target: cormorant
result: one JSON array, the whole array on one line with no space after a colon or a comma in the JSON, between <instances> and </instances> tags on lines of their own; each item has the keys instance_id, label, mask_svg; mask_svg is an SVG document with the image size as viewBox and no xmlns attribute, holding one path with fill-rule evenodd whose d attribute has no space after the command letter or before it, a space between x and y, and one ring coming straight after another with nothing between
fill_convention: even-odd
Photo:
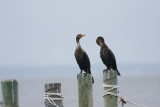
<instances>
[{"instance_id":1,"label":"cormorant","mask_svg":"<svg viewBox=\"0 0 160 107\"><path fill-rule=\"evenodd\" d=\"M86 53L81 47L79 42L80 38L81 38L86 35L78 34L76 38L77 46L77 47L75 51L75 56L77 63L78 64L81 71L80 72L81 74L83 70L84 71L89 74L91 74L90 65L90 61L88 55ZM92 83L94 83L94 80L92 76Z\"/></svg>"},{"instance_id":2,"label":"cormorant","mask_svg":"<svg viewBox=\"0 0 160 107\"><path fill-rule=\"evenodd\" d=\"M107 70L112 69L117 71L117 75L120 76L120 74L117 68L117 66L115 56L113 53L105 43L104 39L102 38L104 37L99 36L96 41L97 43L101 48L100 52L100 56L102 60L102 62L106 65L107 69Z\"/></svg>"}]
</instances>

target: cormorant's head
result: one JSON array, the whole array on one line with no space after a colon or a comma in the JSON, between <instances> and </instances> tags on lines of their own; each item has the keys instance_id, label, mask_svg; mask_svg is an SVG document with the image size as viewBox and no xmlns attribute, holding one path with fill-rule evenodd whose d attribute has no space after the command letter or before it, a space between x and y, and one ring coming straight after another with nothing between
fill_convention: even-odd
<instances>
[{"instance_id":1,"label":"cormorant's head","mask_svg":"<svg viewBox=\"0 0 160 107\"><path fill-rule=\"evenodd\" d=\"M76 41L79 41L81 37L82 38L84 36L86 36L86 34L78 34L76 38Z\"/></svg>"},{"instance_id":2,"label":"cormorant's head","mask_svg":"<svg viewBox=\"0 0 160 107\"><path fill-rule=\"evenodd\" d=\"M96 40L96 42L100 47L104 42L104 41L103 37L99 36Z\"/></svg>"}]
</instances>

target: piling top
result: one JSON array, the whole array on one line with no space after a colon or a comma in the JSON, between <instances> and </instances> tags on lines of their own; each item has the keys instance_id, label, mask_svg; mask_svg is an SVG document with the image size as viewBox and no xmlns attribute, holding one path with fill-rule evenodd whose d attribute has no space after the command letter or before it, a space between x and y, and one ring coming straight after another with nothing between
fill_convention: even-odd
<instances>
[{"instance_id":1,"label":"piling top","mask_svg":"<svg viewBox=\"0 0 160 107\"><path fill-rule=\"evenodd\" d=\"M103 81L105 81L113 78L117 78L117 71L115 70L104 70L103 73L103 77L104 75Z\"/></svg>"},{"instance_id":2,"label":"piling top","mask_svg":"<svg viewBox=\"0 0 160 107\"><path fill-rule=\"evenodd\" d=\"M63 98L61 91L61 83L46 83L45 86L45 98L44 96L45 100L45 107L64 107L62 102ZM56 93L58 94L55 94Z\"/></svg>"},{"instance_id":3,"label":"piling top","mask_svg":"<svg viewBox=\"0 0 160 107\"><path fill-rule=\"evenodd\" d=\"M45 92L51 92L54 93L52 92L57 93L61 93L61 83L46 83L45 86Z\"/></svg>"},{"instance_id":4,"label":"piling top","mask_svg":"<svg viewBox=\"0 0 160 107\"><path fill-rule=\"evenodd\" d=\"M92 87L92 74L81 73L83 74L78 74L77 76L78 82L79 80L82 84L83 85L89 85L90 86L91 85Z\"/></svg>"},{"instance_id":5,"label":"piling top","mask_svg":"<svg viewBox=\"0 0 160 107\"><path fill-rule=\"evenodd\" d=\"M15 79L9 79L1 81L2 83L5 82L15 82L13 81L17 82L17 80Z\"/></svg>"}]
</instances>

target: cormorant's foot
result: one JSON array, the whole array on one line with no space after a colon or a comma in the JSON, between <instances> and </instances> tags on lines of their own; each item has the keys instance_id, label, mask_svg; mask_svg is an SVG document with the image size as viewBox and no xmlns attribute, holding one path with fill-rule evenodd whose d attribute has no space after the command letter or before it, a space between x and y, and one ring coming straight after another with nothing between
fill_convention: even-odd
<instances>
[{"instance_id":1,"label":"cormorant's foot","mask_svg":"<svg viewBox=\"0 0 160 107\"><path fill-rule=\"evenodd\" d=\"M84 76L87 76L87 73L84 73Z\"/></svg>"},{"instance_id":2,"label":"cormorant's foot","mask_svg":"<svg viewBox=\"0 0 160 107\"><path fill-rule=\"evenodd\" d=\"M77 78L78 80L78 76L83 73L79 73L78 75L77 73Z\"/></svg>"},{"instance_id":3,"label":"cormorant's foot","mask_svg":"<svg viewBox=\"0 0 160 107\"><path fill-rule=\"evenodd\" d=\"M82 73L81 72L77 75L81 75Z\"/></svg>"},{"instance_id":4,"label":"cormorant's foot","mask_svg":"<svg viewBox=\"0 0 160 107\"><path fill-rule=\"evenodd\" d=\"M104 69L103 72L104 74L104 72L108 72L109 69Z\"/></svg>"}]
</instances>

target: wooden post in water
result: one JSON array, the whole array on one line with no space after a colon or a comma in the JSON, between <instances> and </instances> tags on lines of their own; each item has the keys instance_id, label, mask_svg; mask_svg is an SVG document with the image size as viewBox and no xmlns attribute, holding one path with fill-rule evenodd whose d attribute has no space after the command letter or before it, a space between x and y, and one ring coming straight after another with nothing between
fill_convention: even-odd
<instances>
[{"instance_id":1,"label":"wooden post in water","mask_svg":"<svg viewBox=\"0 0 160 107\"><path fill-rule=\"evenodd\" d=\"M45 84L45 97L44 95L45 101L45 107L58 107L56 106L60 107L64 107L62 103L63 97L62 98L61 87L61 83L48 83L50 84Z\"/></svg>"},{"instance_id":2,"label":"wooden post in water","mask_svg":"<svg viewBox=\"0 0 160 107\"><path fill-rule=\"evenodd\" d=\"M1 82L2 88L3 102L3 107L19 107L18 102L18 82L15 80L6 80Z\"/></svg>"},{"instance_id":3,"label":"wooden post in water","mask_svg":"<svg viewBox=\"0 0 160 107\"><path fill-rule=\"evenodd\" d=\"M90 74L80 74L77 76L78 80L78 91L79 103L79 107L93 107L93 103L92 90L92 75Z\"/></svg>"},{"instance_id":4,"label":"wooden post in water","mask_svg":"<svg viewBox=\"0 0 160 107\"><path fill-rule=\"evenodd\" d=\"M104 92L105 96L104 94L104 107L118 107L117 100L118 97L116 96L117 94L117 86L116 88L117 85L117 71L115 70L104 70L103 73L103 80ZM108 90L107 94L105 94L106 92ZM110 95L112 94L113 92L113 95ZM115 88L113 88L114 86ZM109 94L110 92L111 94ZM112 88L114 89L111 89Z\"/></svg>"}]
</instances>

